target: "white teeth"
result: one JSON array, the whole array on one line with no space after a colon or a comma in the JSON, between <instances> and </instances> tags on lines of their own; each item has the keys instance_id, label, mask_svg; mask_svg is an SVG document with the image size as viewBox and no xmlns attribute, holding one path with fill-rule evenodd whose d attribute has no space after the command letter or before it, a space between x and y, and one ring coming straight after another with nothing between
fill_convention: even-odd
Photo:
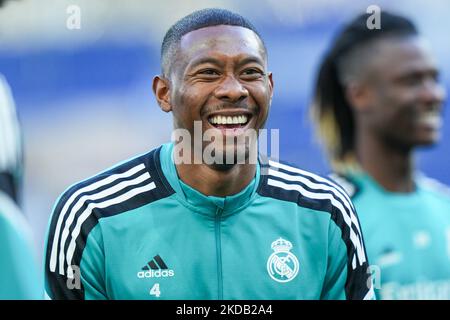
<instances>
[{"instance_id":1,"label":"white teeth","mask_svg":"<svg viewBox=\"0 0 450 320\"><path fill-rule=\"evenodd\" d=\"M248 119L249 118L245 115L235 116L223 116L217 115L209 118L209 122L212 124L246 124Z\"/></svg>"},{"instance_id":2,"label":"white teeth","mask_svg":"<svg viewBox=\"0 0 450 320\"><path fill-rule=\"evenodd\" d=\"M420 118L419 119L419 123L437 128L440 128L442 125L442 119L439 115L434 113L430 113L425 115Z\"/></svg>"}]
</instances>

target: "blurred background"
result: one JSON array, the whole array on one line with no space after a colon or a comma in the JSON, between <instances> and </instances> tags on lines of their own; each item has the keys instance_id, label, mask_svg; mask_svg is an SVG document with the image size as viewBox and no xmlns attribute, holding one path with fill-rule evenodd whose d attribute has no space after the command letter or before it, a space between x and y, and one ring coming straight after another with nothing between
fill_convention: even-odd
<instances>
[{"instance_id":1,"label":"blurred background","mask_svg":"<svg viewBox=\"0 0 450 320\"><path fill-rule=\"evenodd\" d=\"M280 130L280 158L312 171L324 174L329 170L323 151L314 136L307 110L317 64L337 28L358 13L365 12L369 5L376 4L383 10L389 10L412 17L431 44L442 68L442 81L449 92L450 86L450 2L446 0L402 0L394 1L334 0L163 0L104 1L98 0L10 0L0 10L0 72L9 82L23 128L25 148L25 176L22 200L24 211L34 231L36 248L41 264L47 223L57 197L70 185L120 161L145 152L169 140L172 126L171 116L162 112L156 104L151 88L152 77L160 71L159 56L160 44L165 32L175 21L194 10L209 7L227 8L242 14L254 22L265 40L269 53L269 67L274 76L275 93L267 127ZM450 125L450 115L445 111L445 123L442 140L438 145L419 152L417 159L420 170L446 184L450 184ZM66 22L78 8L81 17L79 29L69 29Z\"/></svg>"}]
</instances>

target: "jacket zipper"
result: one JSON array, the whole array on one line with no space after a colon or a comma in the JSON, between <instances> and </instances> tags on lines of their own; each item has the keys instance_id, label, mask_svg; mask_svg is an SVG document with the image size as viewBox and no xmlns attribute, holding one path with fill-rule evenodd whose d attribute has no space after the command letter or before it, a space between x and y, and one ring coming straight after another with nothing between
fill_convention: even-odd
<instances>
[{"instance_id":1,"label":"jacket zipper","mask_svg":"<svg viewBox=\"0 0 450 320\"><path fill-rule=\"evenodd\" d=\"M215 216L215 236L216 244L217 264L218 286L218 300L223 300L223 288L222 267L221 242L221 217L223 209L217 208Z\"/></svg>"}]
</instances>

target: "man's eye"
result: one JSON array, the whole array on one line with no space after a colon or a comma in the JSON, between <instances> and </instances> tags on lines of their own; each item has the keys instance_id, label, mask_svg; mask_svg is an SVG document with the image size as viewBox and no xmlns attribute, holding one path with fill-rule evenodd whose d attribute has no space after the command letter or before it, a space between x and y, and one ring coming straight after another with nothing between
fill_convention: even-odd
<instances>
[{"instance_id":1,"label":"man's eye","mask_svg":"<svg viewBox=\"0 0 450 320\"><path fill-rule=\"evenodd\" d=\"M431 74L431 78L436 82L440 82L441 78L440 76L441 76L439 72L434 72Z\"/></svg>"},{"instance_id":2,"label":"man's eye","mask_svg":"<svg viewBox=\"0 0 450 320\"><path fill-rule=\"evenodd\" d=\"M412 86L419 84L422 80L422 78L418 76L409 76L404 78L403 77L402 81L405 85Z\"/></svg>"},{"instance_id":3,"label":"man's eye","mask_svg":"<svg viewBox=\"0 0 450 320\"><path fill-rule=\"evenodd\" d=\"M252 68L248 69L246 69L242 72L241 76L247 79L256 79L262 76L264 73L260 70Z\"/></svg>"},{"instance_id":4,"label":"man's eye","mask_svg":"<svg viewBox=\"0 0 450 320\"><path fill-rule=\"evenodd\" d=\"M244 74L262 74L262 72L256 69L246 69L245 71L244 69Z\"/></svg>"},{"instance_id":5,"label":"man's eye","mask_svg":"<svg viewBox=\"0 0 450 320\"><path fill-rule=\"evenodd\" d=\"M213 69L203 69L205 70L201 70L197 73L200 75L213 76L218 76L219 74L219 72Z\"/></svg>"}]
</instances>

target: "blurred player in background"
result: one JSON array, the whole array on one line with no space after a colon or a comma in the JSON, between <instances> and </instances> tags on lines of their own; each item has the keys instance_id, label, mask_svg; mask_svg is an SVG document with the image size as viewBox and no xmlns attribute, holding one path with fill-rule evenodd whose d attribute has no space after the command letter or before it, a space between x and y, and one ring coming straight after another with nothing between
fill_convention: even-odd
<instances>
[{"instance_id":1,"label":"blurred player in background","mask_svg":"<svg viewBox=\"0 0 450 320\"><path fill-rule=\"evenodd\" d=\"M36 257L32 243L31 232L25 219L18 206L19 189L22 172L22 158L21 135L15 109L9 87L4 79L0 74L0 299L42 299L44 290L40 287L41 282L36 264Z\"/></svg>"},{"instance_id":2,"label":"blurred player in background","mask_svg":"<svg viewBox=\"0 0 450 320\"><path fill-rule=\"evenodd\" d=\"M417 172L414 161L414 151L417 147L434 145L438 140L441 124L441 114L445 91L438 81L439 71L430 49L411 21L403 17L383 12L381 16L381 29L370 30L365 24L370 15L361 15L347 25L336 37L320 66L312 109L312 114L336 172L335 179L343 185L351 196L360 218L370 261L375 266L373 270L375 285L379 279L382 284L377 293L383 299L450 299L450 195L447 188Z\"/></svg>"}]
</instances>

